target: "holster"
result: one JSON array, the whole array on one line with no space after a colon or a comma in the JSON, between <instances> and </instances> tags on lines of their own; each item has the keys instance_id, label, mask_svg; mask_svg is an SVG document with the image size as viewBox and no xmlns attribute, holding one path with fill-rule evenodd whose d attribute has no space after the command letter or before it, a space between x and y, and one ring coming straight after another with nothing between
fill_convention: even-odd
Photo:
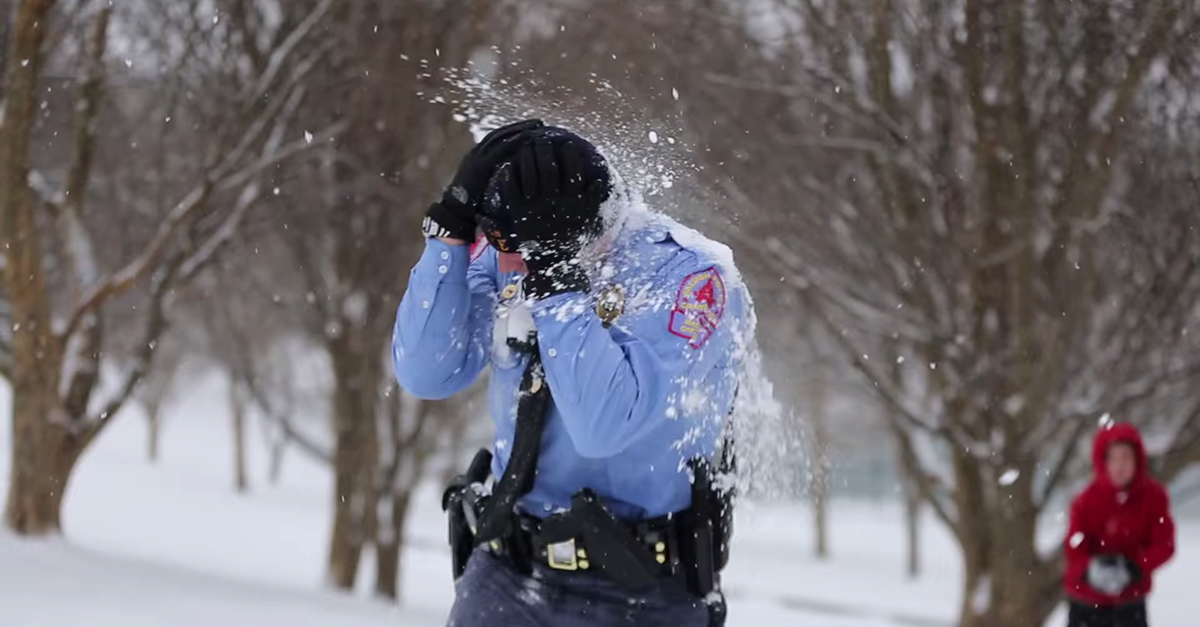
<instances>
[{"instance_id":1,"label":"holster","mask_svg":"<svg viewBox=\"0 0 1200 627\"><path fill-rule=\"evenodd\" d=\"M687 565L685 569L689 590L703 598L708 607L710 618L710 627L723 627L728 616L724 597L720 591L719 573L727 566L730 552L729 546L732 535L734 488L730 486L721 486L714 475L711 462L703 458L696 458L688 462L693 474L691 507L685 512L686 526L692 529L692 542L682 542L680 547L681 559ZM728 465L722 462L722 471Z\"/></svg>"},{"instance_id":2,"label":"holster","mask_svg":"<svg viewBox=\"0 0 1200 627\"><path fill-rule=\"evenodd\" d=\"M489 476L492 457L491 451L481 448L474 457L466 473L457 475L443 493L442 500L442 508L448 517L448 542L451 550L453 579L457 580L465 571L467 563L475 547L475 521L481 508L481 499L474 486L484 484Z\"/></svg>"},{"instance_id":3,"label":"holster","mask_svg":"<svg viewBox=\"0 0 1200 627\"><path fill-rule=\"evenodd\" d=\"M642 592L653 586L656 580L658 568L651 554L627 526L623 524L604 506L599 497L593 490L585 488L573 495L570 510L566 513L547 518L540 524L540 533L543 540L551 543L581 536L588 548L591 559L610 579L630 592Z\"/></svg>"}]
</instances>

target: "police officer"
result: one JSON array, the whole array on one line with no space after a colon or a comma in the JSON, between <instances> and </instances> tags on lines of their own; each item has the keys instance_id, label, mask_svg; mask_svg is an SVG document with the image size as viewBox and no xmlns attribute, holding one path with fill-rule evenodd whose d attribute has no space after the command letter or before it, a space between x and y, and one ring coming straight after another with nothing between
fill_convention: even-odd
<instances>
[{"instance_id":1,"label":"police officer","mask_svg":"<svg viewBox=\"0 0 1200 627\"><path fill-rule=\"evenodd\" d=\"M455 560L456 598L448 624L455 626L567 627L589 625L709 626L725 622L718 574L727 559L731 495L712 478L731 466L727 419L735 398L740 356L753 320L749 297L732 266L728 249L644 208L638 195L622 182L593 144L569 131L529 120L494 130L466 155L453 181L424 217L425 247L400 305L393 337L394 370L403 388L420 398L442 399L466 389L490 365L488 408L497 428L493 451L483 451L445 495Z\"/></svg>"}]
</instances>

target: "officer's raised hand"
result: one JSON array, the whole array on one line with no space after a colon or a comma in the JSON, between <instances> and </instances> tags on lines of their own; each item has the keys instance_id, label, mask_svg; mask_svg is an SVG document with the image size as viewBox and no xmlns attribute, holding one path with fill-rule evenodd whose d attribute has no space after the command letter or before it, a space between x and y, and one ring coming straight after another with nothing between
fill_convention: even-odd
<instances>
[{"instance_id":1,"label":"officer's raised hand","mask_svg":"<svg viewBox=\"0 0 1200 627\"><path fill-rule=\"evenodd\" d=\"M507 199L520 252L529 272L524 282L525 293L535 300L566 292L585 292L589 286L585 265L579 257L584 246L602 232L603 223L598 209L611 192L606 163L597 154L569 140L550 134L543 134L522 145L511 163L505 166L503 196Z\"/></svg>"},{"instance_id":2,"label":"officer's raised hand","mask_svg":"<svg viewBox=\"0 0 1200 627\"><path fill-rule=\"evenodd\" d=\"M464 156L452 181L445 190L441 199L428 208L424 221L424 232L429 236L469 242L475 240L476 214L485 191L498 166L512 157L527 132L545 126L540 119L528 119L495 129L487 135Z\"/></svg>"}]
</instances>

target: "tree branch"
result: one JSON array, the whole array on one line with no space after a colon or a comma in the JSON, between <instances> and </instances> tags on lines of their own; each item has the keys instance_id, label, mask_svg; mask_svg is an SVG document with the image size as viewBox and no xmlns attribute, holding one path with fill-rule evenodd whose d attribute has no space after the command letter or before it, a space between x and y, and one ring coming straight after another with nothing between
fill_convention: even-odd
<instances>
[{"instance_id":1,"label":"tree branch","mask_svg":"<svg viewBox=\"0 0 1200 627\"><path fill-rule=\"evenodd\" d=\"M914 484L923 498L933 509L940 520L951 530L958 534L958 521L939 496L930 473L927 473L920 461L912 442L910 434L896 421L888 417L888 423L899 446L901 461Z\"/></svg>"},{"instance_id":2,"label":"tree branch","mask_svg":"<svg viewBox=\"0 0 1200 627\"><path fill-rule=\"evenodd\" d=\"M273 405L263 392L257 382L257 378L252 375L246 375L243 381L255 404L259 406L266 418L277 425L287 440L296 444L306 453L318 461L331 466L333 462L333 457L332 453L295 428L291 423L289 417L275 410Z\"/></svg>"},{"instance_id":3,"label":"tree branch","mask_svg":"<svg viewBox=\"0 0 1200 627\"><path fill-rule=\"evenodd\" d=\"M151 293L146 315L145 325L132 368L126 375L118 390L110 400L102 405L98 413L83 423L83 437L85 445L97 436L134 393L138 385L149 370L160 338L167 327L166 306L165 302L172 290L173 276L178 270L181 259L177 259L157 270L151 281Z\"/></svg>"},{"instance_id":4,"label":"tree branch","mask_svg":"<svg viewBox=\"0 0 1200 627\"><path fill-rule=\"evenodd\" d=\"M1039 515L1042 513L1065 476L1070 464L1075 458L1075 452L1079 442L1084 436L1092 424L1085 420L1081 419L1076 422L1062 448L1061 454L1049 474L1041 495L1035 499L1034 508Z\"/></svg>"},{"instance_id":5,"label":"tree branch","mask_svg":"<svg viewBox=\"0 0 1200 627\"><path fill-rule=\"evenodd\" d=\"M82 289L96 280L97 263L92 238L83 223L82 214L90 176L95 140L95 125L105 78L103 59L106 46L111 6L105 5L97 14L81 62L79 87L77 91L73 135L73 149L63 195L59 202L46 201L52 207L62 252L66 259L68 282L73 297L78 298ZM61 388L59 392L65 412L72 420L84 419L95 383L100 375L100 366L103 326L98 310L83 318L81 334L61 337L64 354L63 365L66 369L60 373Z\"/></svg>"},{"instance_id":6,"label":"tree branch","mask_svg":"<svg viewBox=\"0 0 1200 627\"><path fill-rule=\"evenodd\" d=\"M62 335L66 337L72 333L87 313L128 289L153 269L172 241L191 221L215 191L223 191L240 185L269 168L307 149L309 145L308 141L297 141L273 154L265 156L237 171L222 178L215 178L220 168L215 168L186 196L173 209L160 226L154 238L136 258L93 288L76 307ZM337 124L321 134L321 140L326 140L336 134L344 126Z\"/></svg>"}]
</instances>

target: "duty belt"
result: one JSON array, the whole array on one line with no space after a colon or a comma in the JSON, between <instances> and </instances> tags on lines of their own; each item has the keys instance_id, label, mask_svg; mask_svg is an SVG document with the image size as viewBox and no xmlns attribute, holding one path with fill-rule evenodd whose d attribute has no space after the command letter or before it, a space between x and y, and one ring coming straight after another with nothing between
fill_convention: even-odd
<instances>
[{"instance_id":1,"label":"duty belt","mask_svg":"<svg viewBox=\"0 0 1200 627\"><path fill-rule=\"evenodd\" d=\"M664 518L636 523L619 522L601 503L598 496L591 490L586 489L573 496L571 510L541 520L526 516L520 517L508 536L485 543L491 550L508 558L518 570L528 573L536 563L555 570L600 572L631 592L645 591L662 578L680 574L680 553L678 545L681 534L676 522Z\"/></svg>"},{"instance_id":2,"label":"duty belt","mask_svg":"<svg viewBox=\"0 0 1200 627\"><path fill-rule=\"evenodd\" d=\"M606 549L591 546L583 534L566 538L554 537L542 531L543 520L531 517L522 517L517 530L522 537L506 545L498 541L488 543L493 552L506 553L521 550L530 554L519 558L560 571L599 571L607 553ZM622 524L637 542L653 559L655 567L649 568L655 577L668 577L679 573L678 524L665 517L642 522Z\"/></svg>"}]
</instances>

